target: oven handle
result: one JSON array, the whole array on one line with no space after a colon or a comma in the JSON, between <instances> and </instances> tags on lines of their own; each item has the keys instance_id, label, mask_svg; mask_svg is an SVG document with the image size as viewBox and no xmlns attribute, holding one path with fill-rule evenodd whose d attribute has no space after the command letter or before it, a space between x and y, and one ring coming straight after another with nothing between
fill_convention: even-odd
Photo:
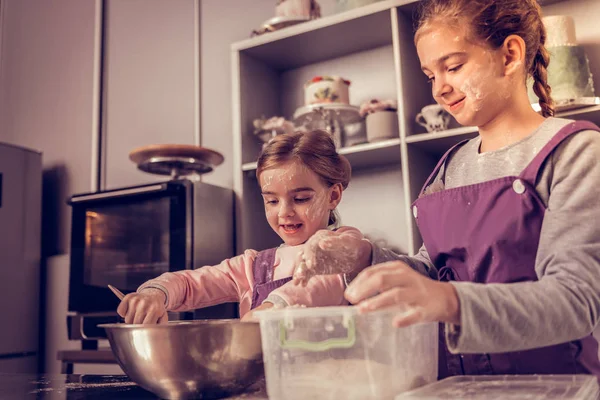
<instances>
[{"instance_id":1,"label":"oven handle","mask_svg":"<svg viewBox=\"0 0 600 400\"><path fill-rule=\"evenodd\" d=\"M70 204L84 201L97 200L107 198L112 198L125 196L129 195L133 195L156 192L164 190L165 184L158 184L144 187L127 189L117 190L101 193L82 195L71 198L69 202Z\"/></svg>"}]
</instances>

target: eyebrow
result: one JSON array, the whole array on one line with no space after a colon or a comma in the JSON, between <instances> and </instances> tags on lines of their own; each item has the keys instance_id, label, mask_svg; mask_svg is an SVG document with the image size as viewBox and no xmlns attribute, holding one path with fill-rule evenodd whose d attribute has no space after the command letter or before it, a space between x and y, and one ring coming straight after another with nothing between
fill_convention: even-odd
<instances>
[{"instance_id":1,"label":"eyebrow","mask_svg":"<svg viewBox=\"0 0 600 400\"><path fill-rule=\"evenodd\" d=\"M434 64L438 64L438 65L443 63L449 59L453 57L466 55L466 52L452 52L441 57L434 62ZM425 66L422 66L421 69L424 70L429 69Z\"/></svg>"},{"instance_id":2,"label":"eyebrow","mask_svg":"<svg viewBox=\"0 0 600 400\"><path fill-rule=\"evenodd\" d=\"M300 187L291 190L287 193L295 193L307 191L315 192L315 190L309 187ZM261 191L262 195L275 195L276 193L269 191Z\"/></svg>"}]
</instances>

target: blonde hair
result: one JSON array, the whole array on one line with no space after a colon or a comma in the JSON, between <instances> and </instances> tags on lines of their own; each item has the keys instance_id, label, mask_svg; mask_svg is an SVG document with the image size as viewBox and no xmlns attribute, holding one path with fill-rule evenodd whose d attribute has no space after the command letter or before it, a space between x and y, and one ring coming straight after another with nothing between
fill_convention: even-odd
<instances>
[{"instance_id":1,"label":"blonde hair","mask_svg":"<svg viewBox=\"0 0 600 400\"><path fill-rule=\"evenodd\" d=\"M474 36L493 48L500 48L509 35L518 35L523 39L526 45L525 63L527 72L533 79L533 90L538 97L543 117L554 116L554 107L547 75L547 69L550 57L545 45L546 39L546 31L542 21L541 9L536 0L422 0L418 9L415 40L418 39L420 29L433 21L448 21L452 23L468 23Z\"/></svg>"},{"instance_id":2,"label":"blonde hair","mask_svg":"<svg viewBox=\"0 0 600 400\"><path fill-rule=\"evenodd\" d=\"M347 189L351 176L351 165L345 157L337 153L331 134L320 129L307 132L297 132L275 136L263 149L258 159L256 174L257 180L264 170L274 168L290 161L299 161L317 175L328 188L336 184L341 184L343 190ZM331 210L328 225L337 227L340 222L340 217L336 210Z\"/></svg>"}]
</instances>

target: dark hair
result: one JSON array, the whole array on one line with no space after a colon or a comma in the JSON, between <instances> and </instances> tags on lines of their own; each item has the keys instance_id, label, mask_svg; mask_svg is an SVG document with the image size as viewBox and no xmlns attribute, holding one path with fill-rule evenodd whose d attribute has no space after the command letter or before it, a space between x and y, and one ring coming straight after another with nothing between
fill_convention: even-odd
<instances>
[{"instance_id":1,"label":"dark hair","mask_svg":"<svg viewBox=\"0 0 600 400\"><path fill-rule=\"evenodd\" d=\"M508 36L517 35L523 39L526 45L525 61L528 74L533 78L533 90L538 97L543 117L554 116L554 108L550 87L547 80L547 69L549 62L549 53L545 47L546 37L546 31L542 21L541 9L536 0L421 0L418 10L418 15L415 28L417 40L419 30L433 21L441 20L470 25L472 34L477 38L495 49L501 47Z\"/></svg>"},{"instance_id":2,"label":"dark hair","mask_svg":"<svg viewBox=\"0 0 600 400\"><path fill-rule=\"evenodd\" d=\"M256 174L257 180L264 170L276 167L287 162L296 160L300 162L320 177L324 184L330 187L336 184L341 184L343 189L347 189L351 176L351 165L344 156L337 153L331 134L320 129L307 132L297 132L275 136L263 149L258 159ZM330 214L329 225L339 223L339 217L334 210Z\"/></svg>"}]
</instances>

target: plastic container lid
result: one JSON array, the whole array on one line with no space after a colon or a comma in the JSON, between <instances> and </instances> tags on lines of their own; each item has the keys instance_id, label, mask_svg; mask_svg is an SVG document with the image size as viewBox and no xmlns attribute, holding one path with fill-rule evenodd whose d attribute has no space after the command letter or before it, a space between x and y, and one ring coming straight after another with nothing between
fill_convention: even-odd
<instances>
[{"instance_id":1,"label":"plastic container lid","mask_svg":"<svg viewBox=\"0 0 600 400\"><path fill-rule=\"evenodd\" d=\"M330 306L326 307L288 307L280 309L276 309L274 308L256 312L256 316L261 320L268 321L277 321L286 319L307 318L346 317L359 315L358 307L353 306ZM388 315L392 316L399 313L398 309L391 308L367 313L372 316L375 315Z\"/></svg>"},{"instance_id":2,"label":"plastic container lid","mask_svg":"<svg viewBox=\"0 0 600 400\"><path fill-rule=\"evenodd\" d=\"M506 400L520 399L535 400L561 399L578 400L598 399L600 392L597 378L592 375L499 375L497 376L458 376L447 378L412 391L398 395L395 400L424 399L437 399Z\"/></svg>"}]
</instances>

